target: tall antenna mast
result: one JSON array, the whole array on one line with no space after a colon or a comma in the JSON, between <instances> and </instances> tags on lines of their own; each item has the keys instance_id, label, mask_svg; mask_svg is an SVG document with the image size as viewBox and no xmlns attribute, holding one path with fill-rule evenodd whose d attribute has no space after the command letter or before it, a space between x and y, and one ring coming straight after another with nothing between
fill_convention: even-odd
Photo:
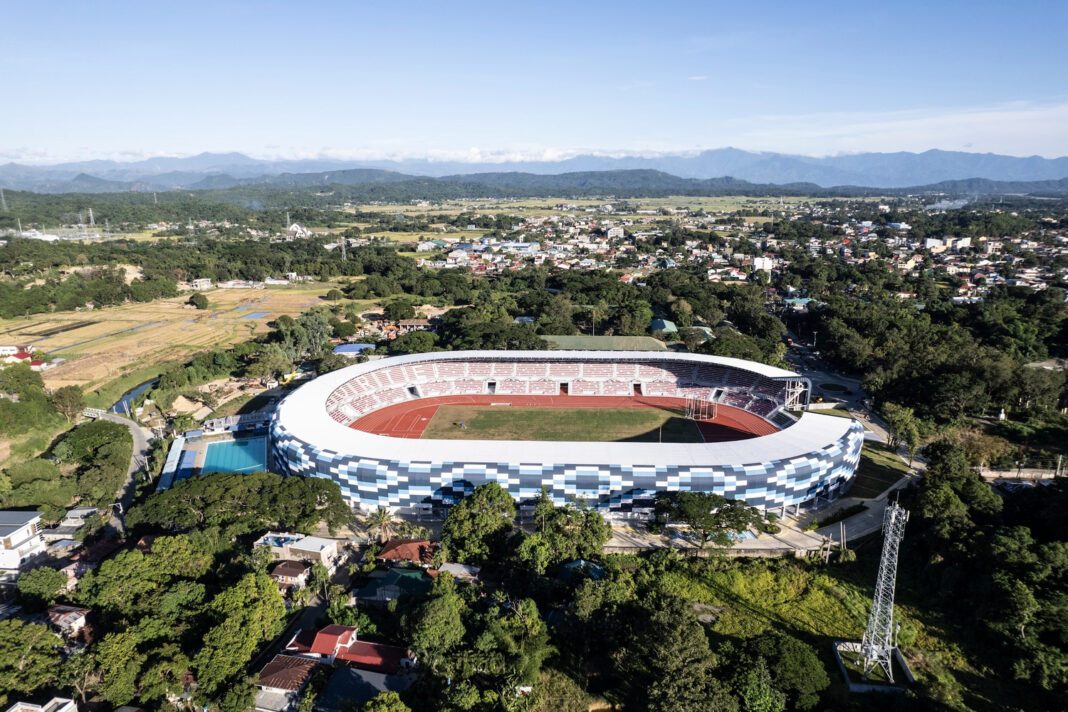
<instances>
[{"instance_id":1,"label":"tall antenna mast","mask_svg":"<svg viewBox=\"0 0 1068 712\"><path fill-rule=\"evenodd\" d=\"M884 541L875 588L875 592L866 630L863 637L861 648L865 680L877 665L883 669L889 682L893 683L893 667L892 654L896 647L896 632L893 616L893 608L899 547L902 540L909 513L895 502L889 502L884 513L883 527Z\"/></svg>"},{"instance_id":2,"label":"tall antenna mast","mask_svg":"<svg viewBox=\"0 0 1068 712\"><path fill-rule=\"evenodd\" d=\"M22 232L21 219L17 218L18 231L18 235L21 237L22 236Z\"/></svg>"},{"instance_id":3,"label":"tall antenna mast","mask_svg":"<svg viewBox=\"0 0 1068 712\"><path fill-rule=\"evenodd\" d=\"M290 214L288 210L286 212L286 226L287 232L291 225L290 218Z\"/></svg>"},{"instance_id":4,"label":"tall antenna mast","mask_svg":"<svg viewBox=\"0 0 1068 712\"><path fill-rule=\"evenodd\" d=\"M157 193L154 192L153 195L153 199L154 205L158 205L158 200Z\"/></svg>"},{"instance_id":5,"label":"tall antenna mast","mask_svg":"<svg viewBox=\"0 0 1068 712\"><path fill-rule=\"evenodd\" d=\"M347 238L343 236L341 238L341 257L342 261L347 261L346 249L347 247Z\"/></svg>"},{"instance_id":6,"label":"tall antenna mast","mask_svg":"<svg viewBox=\"0 0 1068 712\"><path fill-rule=\"evenodd\" d=\"M0 187L0 209L4 212L8 212L8 206L6 202L6 198L2 187Z\"/></svg>"},{"instance_id":7,"label":"tall antenna mast","mask_svg":"<svg viewBox=\"0 0 1068 712\"><path fill-rule=\"evenodd\" d=\"M90 227L95 227L95 223L92 209L91 206L88 210L89 219L89 223Z\"/></svg>"}]
</instances>

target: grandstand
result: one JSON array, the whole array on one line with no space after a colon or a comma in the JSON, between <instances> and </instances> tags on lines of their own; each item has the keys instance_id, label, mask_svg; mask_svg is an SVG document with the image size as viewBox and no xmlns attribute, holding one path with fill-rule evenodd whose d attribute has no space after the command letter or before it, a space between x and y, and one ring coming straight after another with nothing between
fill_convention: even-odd
<instances>
[{"instance_id":1,"label":"grandstand","mask_svg":"<svg viewBox=\"0 0 1068 712\"><path fill-rule=\"evenodd\" d=\"M446 504L483 481L498 481L519 499L534 497L545 486L558 502L579 496L604 509L628 509L648 500L657 489L702 489L737 496L757 506L775 508L839 496L854 472L863 432L854 421L806 413L810 383L796 373L744 360L666 352L488 352L433 353L383 359L341 369L303 386L280 405L272 428L274 461L282 472L330 477L341 484L343 493L359 506L419 507ZM594 442L576 443L523 440L414 440L440 405L561 407L565 408L646 407L672 409L696 421L738 431L734 438L719 434L700 443Z\"/></svg>"}]
</instances>

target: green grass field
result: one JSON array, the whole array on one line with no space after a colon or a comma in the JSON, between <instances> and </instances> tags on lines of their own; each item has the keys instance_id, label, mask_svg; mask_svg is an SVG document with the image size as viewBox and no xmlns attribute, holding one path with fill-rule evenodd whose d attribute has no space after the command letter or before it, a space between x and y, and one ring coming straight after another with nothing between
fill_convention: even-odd
<instances>
[{"instance_id":1,"label":"green grass field","mask_svg":"<svg viewBox=\"0 0 1068 712\"><path fill-rule=\"evenodd\" d=\"M589 408L573 409L551 408L530 408L503 406L465 406L447 405L439 408L421 437L428 439L575 441L592 442L657 442L694 443L703 441L696 424L672 411L652 408L611 409ZM467 426L464 430L458 426L461 422Z\"/></svg>"},{"instance_id":2,"label":"green grass field","mask_svg":"<svg viewBox=\"0 0 1068 712\"><path fill-rule=\"evenodd\" d=\"M855 481L849 492L849 496L861 498L874 498L884 491L890 486L905 476L909 469L907 465L888 447L880 443L866 442L864 446Z\"/></svg>"}]
</instances>

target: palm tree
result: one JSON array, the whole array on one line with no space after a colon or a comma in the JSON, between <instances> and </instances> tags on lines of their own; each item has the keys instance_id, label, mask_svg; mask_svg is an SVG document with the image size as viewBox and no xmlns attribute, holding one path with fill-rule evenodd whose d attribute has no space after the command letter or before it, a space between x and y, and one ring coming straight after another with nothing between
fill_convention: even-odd
<instances>
[{"instance_id":1,"label":"palm tree","mask_svg":"<svg viewBox=\"0 0 1068 712\"><path fill-rule=\"evenodd\" d=\"M380 507L366 517L364 524L367 530L371 533L375 533L378 542L381 543L386 541L392 537L394 525L396 521L392 512L388 508Z\"/></svg>"}]
</instances>

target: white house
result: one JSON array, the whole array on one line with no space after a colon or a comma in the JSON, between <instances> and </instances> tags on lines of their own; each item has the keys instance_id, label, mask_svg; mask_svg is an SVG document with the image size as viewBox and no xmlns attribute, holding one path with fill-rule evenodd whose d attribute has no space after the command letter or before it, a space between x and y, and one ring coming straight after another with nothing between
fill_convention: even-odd
<instances>
[{"instance_id":1,"label":"white house","mask_svg":"<svg viewBox=\"0 0 1068 712\"><path fill-rule=\"evenodd\" d=\"M0 569L17 571L23 563L44 553L47 547L41 534L40 515L37 511L17 511L5 510L0 512Z\"/></svg>"},{"instance_id":2,"label":"white house","mask_svg":"<svg viewBox=\"0 0 1068 712\"><path fill-rule=\"evenodd\" d=\"M36 704L25 702L16 702L8 708L5 712L78 712L77 704L71 699L63 698L54 698L44 704Z\"/></svg>"}]
</instances>

